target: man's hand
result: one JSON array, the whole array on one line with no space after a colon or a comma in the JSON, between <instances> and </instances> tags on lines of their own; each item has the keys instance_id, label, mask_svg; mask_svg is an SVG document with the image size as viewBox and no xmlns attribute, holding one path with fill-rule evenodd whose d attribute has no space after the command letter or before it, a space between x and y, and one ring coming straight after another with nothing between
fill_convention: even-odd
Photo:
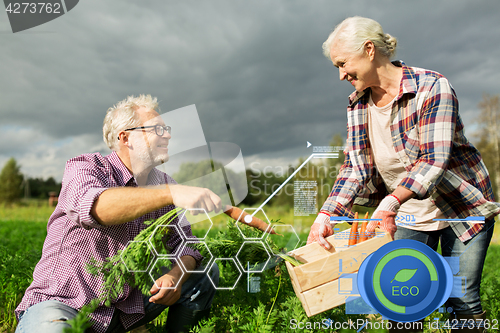
<instances>
[{"instance_id":1,"label":"man's hand","mask_svg":"<svg viewBox=\"0 0 500 333\"><path fill-rule=\"evenodd\" d=\"M209 189L182 185L169 185L168 188L174 204L179 207L190 209L195 208L204 209L208 212L212 211L219 212L222 208L222 202L219 196L218 196ZM195 209L191 214L196 215L199 214Z\"/></svg>"},{"instance_id":2,"label":"man's hand","mask_svg":"<svg viewBox=\"0 0 500 333\"><path fill-rule=\"evenodd\" d=\"M168 306L172 305L178 301L181 295L182 288L182 284L186 281L190 274L188 273L183 274L183 273L179 266L176 263L169 272L155 281L155 283L150 290L151 294L155 294L149 300L151 303L160 304ZM194 270L196 266L196 261L193 257L186 255L179 258L182 262L187 270L190 271Z\"/></svg>"},{"instance_id":3,"label":"man's hand","mask_svg":"<svg viewBox=\"0 0 500 333\"><path fill-rule=\"evenodd\" d=\"M397 229L395 222L395 218L400 207L399 201L397 197L393 195L388 195L382 200L372 216L372 219L382 219L382 221L371 221L367 227L366 232L369 237L373 236L375 228L379 225L382 230L387 231L391 236L394 240L394 235Z\"/></svg>"},{"instance_id":4,"label":"man's hand","mask_svg":"<svg viewBox=\"0 0 500 333\"><path fill-rule=\"evenodd\" d=\"M168 306L172 305L178 301L181 295L182 283L178 283L179 281L176 277L166 274L156 280L150 291L153 295L149 300L150 303L160 304ZM176 289L165 289L174 287L177 285Z\"/></svg>"},{"instance_id":5,"label":"man's hand","mask_svg":"<svg viewBox=\"0 0 500 333\"><path fill-rule=\"evenodd\" d=\"M333 230L330 224L330 216L324 213L320 212L314 222L312 226L307 240L307 244L314 243L312 242L317 242L326 249L329 250L331 246L325 239L327 237L333 235Z\"/></svg>"}]
</instances>

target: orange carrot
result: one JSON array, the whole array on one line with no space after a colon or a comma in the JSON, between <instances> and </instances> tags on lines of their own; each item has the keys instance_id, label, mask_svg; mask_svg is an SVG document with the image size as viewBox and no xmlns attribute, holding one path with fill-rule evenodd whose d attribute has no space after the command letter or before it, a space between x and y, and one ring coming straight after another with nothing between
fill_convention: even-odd
<instances>
[{"instance_id":1,"label":"orange carrot","mask_svg":"<svg viewBox=\"0 0 500 333\"><path fill-rule=\"evenodd\" d=\"M368 221L363 221L362 224L360 232L359 243L360 243L368 239L367 235L366 234L366 228L368 224ZM368 219L369 214L368 211L365 215L364 220Z\"/></svg>"},{"instance_id":2,"label":"orange carrot","mask_svg":"<svg viewBox=\"0 0 500 333\"><path fill-rule=\"evenodd\" d=\"M269 225L260 219L245 212L244 212L239 208L231 206L226 206L224 213L233 219L239 221L239 222L250 226L258 229L265 232L268 228ZM266 233L277 234L272 228ZM252 217L249 223L245 221L250 218L244 219L248 216Z\"/></svg>"},{"instance_id":3,"label":"orange carrot","mask_svg":"<svg viewBox=\"0 0 500 333\"><path fill-rule=\"evenodd\" d=\"M349 246L355 245L357 242L357 237L358 231L357 233L358 225L358 221L354 221L356 222L353 222L351 227L350 234L349 238L348 245ZM354 219L358 219L358 214L356 211L354 218Z\"/></svg>"}]
</instances>

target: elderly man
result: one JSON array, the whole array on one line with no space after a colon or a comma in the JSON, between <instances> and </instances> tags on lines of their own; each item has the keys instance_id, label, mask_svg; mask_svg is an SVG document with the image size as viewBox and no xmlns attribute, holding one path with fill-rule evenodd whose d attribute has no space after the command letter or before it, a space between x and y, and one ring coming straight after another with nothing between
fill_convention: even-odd
<instances>
[{"instance_id":1,"label":"elderly man","mask_svg":"<svg viewBox=\"0 0 500 333\"><path fill-rule=\"evenodd\" d=\"M19 321L16 332L61 332L68 326L67 321L75 316L79 309L98 296L103 283L100 279L92 276L85 271L85 264L93 257L100 260L113 256L146 227L143 221L162 216L177 206L184 208L203 208L209 211L220 211L221 199L208 189L178 185L171 177L154 168L168 160L168 144L171 137L169 127L165 125L157 112L157 100L149 95L136 97L129 97L108 110L104 121L103 132L104 140L113 152L105 157L98 153L80 155L68 161L64 174L59 202L47 225L47 234L41 259L35 268L33 281L15 312ZM181 268L175 264L168 273L156 280L151 290L152 295L142 295L137 289L127 288L108 308L102 305L91 315L94 322L91 330L97 332L125 332L151 321L165 309L170 306L167 324L167 332L181 332L183 327L195 325L199 319L208 316L215 289L206 274L182 274ZM202 258L198 251L185 247L178 257L189 272L195 270L200 264ZM182 244L180 235L174 233L167 244L175 250ZM173 223L181 225L186 236L192 235L189 223L176 219ZM218 282L218 272L215 268L210 274L213 281ZM194 291L198 292L195 298L190 296Z\"/></svg>"}]
</instances>

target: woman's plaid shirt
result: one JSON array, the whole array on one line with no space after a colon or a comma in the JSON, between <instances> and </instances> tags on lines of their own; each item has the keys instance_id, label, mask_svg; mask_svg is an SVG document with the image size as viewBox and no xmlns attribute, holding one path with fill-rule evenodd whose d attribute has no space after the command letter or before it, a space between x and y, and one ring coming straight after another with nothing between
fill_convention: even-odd
<instances>
[{"instance_id":1,"label":"woman's plaid shirt","mask_svg":"<svg viewBox=\"0 0 500 333\"><path fill-rule=\"evenodd\" d=\"M464 134L464 127L459 115L456 94L447 79L440 74L432 71L407 66L402 62L393 63L403 68L403 75L398 96L393 105L390 125L394 149L409 174L398 184L416 193L418 199L430 198L447 218L465 218L469 216L483 216L487 219L500 213L500 204L495 203L488 172L477 149L468 140ZM368 127L367 110L370 90L351 94L347 110L348 124L348 135L345 152L345 160L340 170L332 191L321 210L353 218L352 205L376 206L388 194L384 184L374 165L367 133ZM468 222L449 223L462 242L470 239L483 228L483 224Z\"/></svg>"}]
</instances>

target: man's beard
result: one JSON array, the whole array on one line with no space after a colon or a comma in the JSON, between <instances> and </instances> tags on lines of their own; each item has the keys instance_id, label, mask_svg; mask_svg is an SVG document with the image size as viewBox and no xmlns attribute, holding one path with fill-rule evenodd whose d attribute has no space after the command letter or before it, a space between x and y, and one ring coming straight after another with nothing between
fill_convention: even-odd
<instances>
[{"instance_id":1,"label":"man's beard","mask_svg":"<svg viewBox=\"0 0 500 333\"><path fill-rule=\"evenodd\" d=\"M139 160L146 165L155 167L164 163L168 161L169 157L168 153L160 153L156 152L153 148L149 147L145 141L146 140L136 140L139 141L135 143L135 147Z\"/></svg>"}]
</instances>

